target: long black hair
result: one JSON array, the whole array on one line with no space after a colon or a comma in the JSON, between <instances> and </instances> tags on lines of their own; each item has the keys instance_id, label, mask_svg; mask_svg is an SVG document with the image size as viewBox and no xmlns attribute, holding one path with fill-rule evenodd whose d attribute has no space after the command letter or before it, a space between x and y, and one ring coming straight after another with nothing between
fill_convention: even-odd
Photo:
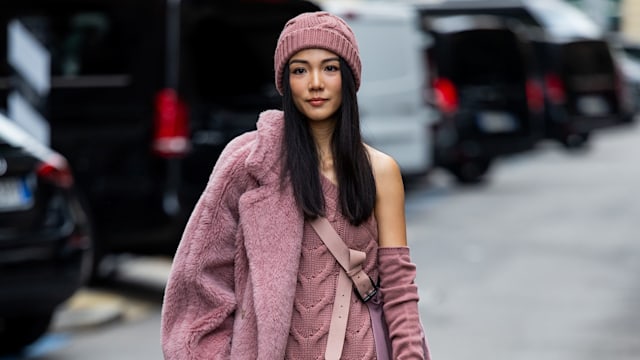
<instances>
[{"instance_id":1,"label":"long black hair","mask_svg":"<svg viewBox=\"0 0 640 360\"><path fill-rule=\"evenodd\" d=\"M333 160L339 188L339 203L343 214L353 225L359 225L371 216L375 207L376 189L372 168L368 154L362 141L355 83L352 71L346 62L340 57L340 67L342 82L342 106L338 109L337 120L331 142ZM313 218L325 214L325 201L320 181L319 159L315 143L311 133L308 121L294 104L289 83L289 70L287 65L283 73L283 107L285 123L283 154L283 181L288 175L291 182L295 199L307 218Z\"/></svg>"}]
</instances>

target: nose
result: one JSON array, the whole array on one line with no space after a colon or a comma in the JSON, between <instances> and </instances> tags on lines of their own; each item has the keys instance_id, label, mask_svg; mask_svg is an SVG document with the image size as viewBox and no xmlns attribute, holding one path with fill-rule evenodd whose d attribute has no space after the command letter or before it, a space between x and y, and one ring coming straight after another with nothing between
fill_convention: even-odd
<instances>
[{"instance_id":1,"label":"nose","mask_svg":"<svg viewBox=\"0 0 640 360\"><path fill-rule=\"evenodd\" d=\"M311 71L311 74L309 84L309 90L321 90L323 87L322 73L318 70L313 70L315 71Z\"/></svg>"}]
</instances>

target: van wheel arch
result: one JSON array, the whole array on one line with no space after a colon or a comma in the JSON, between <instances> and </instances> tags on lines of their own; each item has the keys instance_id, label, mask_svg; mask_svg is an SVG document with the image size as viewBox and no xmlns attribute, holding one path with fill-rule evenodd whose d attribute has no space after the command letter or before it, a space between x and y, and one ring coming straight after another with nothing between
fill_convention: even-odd
<instances>
[{"instance_id":1,"label":"van wheel arch","mask_svg":"<svg viewBox=\"0 0 640 360\"><path fill-rule=\"evenodd\" d=\"M462 185L473 185L483 183L486 179L486 177L491 167L493 160L485 158L483 159L473 159L461 161L455 164L449 165L448 169L456 179L457 182Z\"/></svg>"}]
</instances>

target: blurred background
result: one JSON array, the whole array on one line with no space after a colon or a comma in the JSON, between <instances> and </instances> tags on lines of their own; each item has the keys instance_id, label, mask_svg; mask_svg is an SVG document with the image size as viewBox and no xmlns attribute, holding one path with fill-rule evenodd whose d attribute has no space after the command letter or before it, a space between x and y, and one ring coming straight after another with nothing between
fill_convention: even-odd
<instances>
[{"instance_id":1,"label":"blurred background","mask_svg":"<svg viewBox=\"0 0 640 360\"><path fill-rule=\"evenodd\" d=\"M640 244L636 230L640 212L635 196L640 179L640 133L636 124L640 110L640 0L354 0L350 1L206 0L24 0L0 3L0 359L160 359L160 308L171 261L187 220L223 147L235 136L254 129L259 112L282 105L273 80L273 51L284 22L303 11L328 10L344 18L356 33L363 63L363 83L358 93L363 135L367 143L395 157L405 179L408 238L418 270L420 309L434 359L638 359L640 355Z\"/></svg>"}]
</instances>

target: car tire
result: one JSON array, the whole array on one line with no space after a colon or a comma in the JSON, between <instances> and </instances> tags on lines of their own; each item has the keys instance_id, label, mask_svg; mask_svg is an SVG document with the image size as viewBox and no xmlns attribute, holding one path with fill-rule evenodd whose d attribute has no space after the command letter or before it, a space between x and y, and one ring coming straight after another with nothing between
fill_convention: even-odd
<instances>
[{"instance_id":1,"label":"car tire","mask_svg":"<svg viewBox=\"0 0 640 360\"><path fill-rule=\"evenodd\" d=\"M88 199L83 193L79 192L78 197L79 203L87 217L87 224L88 228L86 230L91 239L91 249L87 253L88 258L86 262L88 264L88 268L85 272L86 276L82 283L89 286L99 286L105 283L109 277L109 274L104 271L104 260L107 254L103 244L100 242L100 238L96 236L94 229L94 219Z\"/></svg>"},{"instance_id":2,"label":"car tire","mask_svg":"<svg viewBox=\"0 0 640 360\"><path fill-rule=\"evenodd\" d=\"M569 134L562 138L561 141L562 145L568 150L576 150L585 149L589 142L590 137L590 133L587 132L583 133L575 133Z\"/></svg>"},{"instance_id":3,"label":"car tire","mask_svg":"<svg viewBox=\"0 0 640 360\"><path fill-rule=\"evenodd\" d=\"M467 160L450 166L449 170L454 176L459 184L466 185L471 185L478 184L484 181L492 163L491 159L476 159L472 160Z\"/></svg>"},{"instance_id":4,"label":"car tire","mask_svg":"<svg viewBox=\"0 0 640 360\"><path fill-rule=\"evenodd\" d=\"M53 313L41 313L15 317L8 317L0 318L0 355L15 354L20 353L23 349L37 340L47 332L51 322Z\"/></svg>"}]
</instances>

